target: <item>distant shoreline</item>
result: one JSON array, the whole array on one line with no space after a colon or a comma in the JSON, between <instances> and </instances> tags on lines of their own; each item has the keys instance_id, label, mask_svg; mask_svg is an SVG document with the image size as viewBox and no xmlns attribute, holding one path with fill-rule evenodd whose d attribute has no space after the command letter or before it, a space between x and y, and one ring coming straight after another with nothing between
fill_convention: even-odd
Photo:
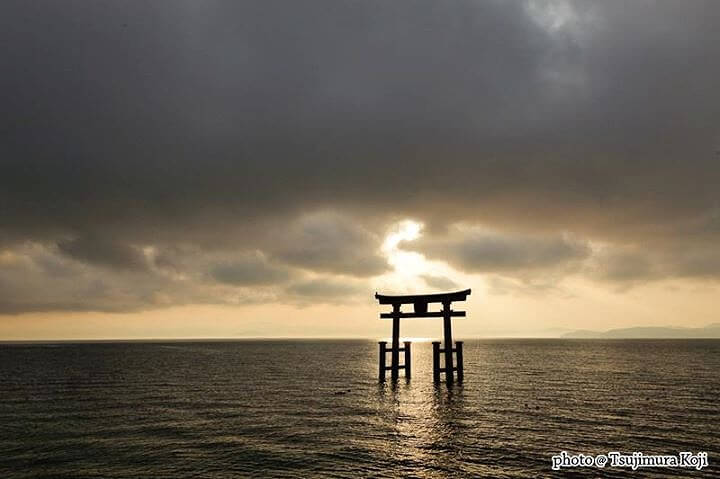
<instances>
[{"instance_id":1,"label":"distant shoreline","mask_svg":"<svg viewBox=\"0 0 720 479\"><path fill-rule=\"evenodd\" d=\"M720 338L720 323L715 323L699 328L669 327L638 327L611 329L603 332L584 330L573 331L563 334L560 338L571 339L715 339Z\"/></svg>"}]
</instances>

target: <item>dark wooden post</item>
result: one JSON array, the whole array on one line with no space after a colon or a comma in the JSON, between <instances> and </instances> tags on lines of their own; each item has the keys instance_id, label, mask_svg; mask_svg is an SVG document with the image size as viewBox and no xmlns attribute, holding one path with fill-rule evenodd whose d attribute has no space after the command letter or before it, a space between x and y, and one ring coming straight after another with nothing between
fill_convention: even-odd
<instances>
[{"instance_id":1,"label":"dark wooden post","mask_svg":"<svg viewBox=\"0 0 720 479\"><path fill-rule=\"evenodd\" d=\"M391 377L393 380L397 380L399 375L399 343L400 303L393 303L393 334L392 339L391 362Z\"/></svg>"},{"instance_id":2,"label":"dark wooden post","mask_svg":"<svg viewBox=\"0 0 720 479\"><path fill-rule=\"evenodd\" d=\"M463 364L463 341L456 341L456 350L457 372L457 377L458 381L463 381L464 377Z\"/></svg>"},{"instance_id":3,"label":"dark wooden post","mask_svg":"<svg viewBox=\"0 0 720 479\"><path fill-rule=\"evenodd\" d=\"M385 382L386 360L386 351L387 341L379 341L379 379L381 382Z\"/></svg>"},{"instance_id":4,"label":"dark wooden post","mask_svg":"<svg viewBox=\"0 0 720 479\"><path fill-rule=\"evenodd\" d=\"M440 379L440 342L436 341L432 341L433 349L433 380L437 383Z\"/></svg>"},{"instance_id":5,"label":"dark wooden post","mask_svg":"<svg viewBox=\"0 0 720 479\"><path fill-rule=\"evenodd\" d=\"M453 381L453 372L452 339L451 316L450 302L443 302L444 339L445 366L446 380L449 382Z\"/></svg>"},{"instance_id":6,"label":"dark wooden post","mask_svg":"<svg viewBox=\"0 0 720 479\"><path fill-rule=\"evenodd\" d=\"M404 341L404 355L405 375L406 379L411 378L411 341Z\"/></svg>"}]
</instances>

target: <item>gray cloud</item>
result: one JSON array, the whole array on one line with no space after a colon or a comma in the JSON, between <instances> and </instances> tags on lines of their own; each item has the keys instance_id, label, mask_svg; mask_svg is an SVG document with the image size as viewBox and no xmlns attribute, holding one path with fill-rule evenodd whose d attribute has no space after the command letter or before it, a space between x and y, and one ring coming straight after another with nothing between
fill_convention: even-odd
<instances>
[{"instance_id":1,"label":"gray cloud","mask_svg":"<svg viewBox=\"0 0 720 479\"><path fill-rule=\"evenodd\" d=\"M289 303L303 305L313 302L337 303L355 300L360 294L371 294L367 281L350 276L310 276L292 267L271 261L261 252L210 252L194 247L149 252L149 267L142 269L119 267L108 267L107 263L81 262L53 246L36 243L26 243L11 250L0 251L0 314L15 314L29 312L64 311L130 312L162 308L173 305L201 304L245 305L259 303Z\"/></svg>"},{"instance_id":2,"label":"gray cloud","mask_svg":"<svg viewBox=\"0 0 720 479\"><path fill-rule=\"evenodd\" d=\"M429 235L414 241L405 242L403 246L420 252L430 257L447 261L459 270L471 272L491 272L520 273L536 269L566 268L575 265L589 256L591 251L586 242L563 236L532 236L501 233L474 228L453 227L446 235L440 236Z\"/></svg>"},{"instance_id":3,"label":"gray cloud","mask_svg":"<svg viewBox=\"0 0 720 479\"><path fill-rule=\"evenodd\" d=\"M97 237L90 237L84 236L71 240L66 240L60 241L57 245L59 250L64 254L77 260L93 264L101 265L119 269L131 269L142 270L147 268L147 261L141 250L134 246L113 241Z\"/></svg>"},{"instance_id":4,"label":"gray cloud","mask_svg":"<svg viewBox=\"0 0 720 479\"><path fill-rule=\"evenodd\" d=\"M720 4L711 0L641 2L460 1L445 5L423 0L410 6L395 2L236 2L179 0L169 3L8 1L0 18L0 43L13 46L4 57L0 88L5 94L0 129L0 246L13 252L28 241L57 246L63 255L89 267L93 276L108 282L118 274L144 274L149 295L157 281L200 281L199 301L242 293L206 291L201 274L243 252L261 250L280 268L294 267L322 274L368 277L386 268L376 249L388 223L408 216L425 222L435 238L454 223L479 224L524 238L553 238L562 230L611 245L642 245L652 266L606 264L604 278L720 277L713 249L719 240L720 62ZM476 239L469 244L447 244L448 260L477 270L512 271L552 269L583 257L583 248L566 242ZM157 250L150 264L140 254L140 246ZM33 297L28 292L23 304L32 309ZM52 265L41 276L50 281ZM6 287L20 281L6 276Z\"/></svg>"},{"instance_id":5,"label":"gray cloud","mask_svg":"<svg viewBox=\"0 0 720 479\"><path fill-rule=\"evenodd\" d=\"M73 310L82 311L126 311L142 309L152 306L156 294L173 286L162 278L151 275L148 271L122 267L118 269L108 269L104 263L100 266L90 266L71 259L53 248L37 244L26 244L12 251L5 251L3 255L4 260L0 262L0 313L17 313L35 311ZM178 303L182 302L182 298L178 298Z\"/></svg>"},{"instance_id":6,"label":"gray cloud","mask_svg":"<svg viewBox=\"0 0 720 479\"><path fill-rule=\"evenodd\" d=\"M304 216L291 224L286 230L278 232L271 244L266 246L272 255L279 260L292 265L318 271L357 276L370 276L379 274L388 269L387 260L380 255L381 238L348 219L334 213L318 213Z\"/></svg>"},{"instance_id":7,"label":"gray cloud","mask_svg":"<svg viewBox=\"0 0 720 479\"><path fill-rule=\"evenodd\" d=\"M720 280L720 252L715 248L672 248L660 250L649 250L636 246L610 246L595 254L588 264L585 273L592 278L617 283L625 287L649 281L671 278L692 278L702 280Z\"/></svg>"},{"instance_id":8,"label":"gray cloud","mask_svg":"<svg viewBox=\"0 0 720 479\"><path fill-rule=\"evenodd\" d=\"M538 277L521 279L515 278L505 277L493 274L488 276L488 292L493 295L535 296L539 295L558 294L566 296L571 296L561 286L557 277Z\"/></svg>"},{"instance_id":9,"label":"gray cloud","mask_svg":"<svg viewBox=\"0 0 720 479\"><path fill-rule=\"evenodd\" d=\"M291 299L302 301L312 301L331 302L346 301L361 294L369 294L369 288L362 282L348 282L341 279L333 278L316 278L295 283L287 287L285 291Z\"/></svg>"},{"instance_id":10,"label":"gray cloud","mask_svg":"<svg viewBox=\"0 0 720 479\"><path fill-rule=\"evenodd\" d=\"M427 275L422 275L421 277L426 284L430 287L436 290L443 291L447 291L459 288L459 286L455 282L448 278L443 276Z\"/></svg>"},{"instance_id":11,"label":"gray cloud","mask_svg":"<svg viewBox=\"0 0 720 479\"><path fill-rule=\"evenodd\" d=\"M234 285L264 285L281 283L290 279L293 275L292 271L286 268L282 268L271 264L260 254L248 255L243 258L230 261L213 266L210 273L213 278L218 281Z\"/></svg>"},{"instance_id":12,"label":"gray cloud","mask_svg":"<svg viewBox=\"0 0 720 479\"><path fill-rule=\"evenodd\" d=\"M248 304L258 302L276 302L278 298L278 289L267 281L259 281L266 272L256 265L263 263L247 261L248 265L255 266L253 281L247 279L251 274L245 271L245 281L238 281L238 277L232 277L233 284L218 282L204 273L210 263L215 264L217 258L196 257L172 270L156 269L108 268L106 264L83 263L67 256L54 247L35 243L27 243L12 250L6 250L0 253L0 314L14 314L28 312L57 311L87 311L120 312L139 311L185 304Z\"/></svg>"},{"instance_id":13,"label":"gray cloud","mask_svg":"<svg viewBox=\"0 0 720 479\"><path fill-rule=\"evenodd\" d=\"M704 278L720 279L720 251L716 248L712 248L705 250L695 249L681 253L673 257L670 270L672 276Z\"/></svg>"},{"instance_id":14,"label":"gray cloud","mask_svg":"<svg viewBox=\"0 0 720 479\"><path fill-rule=\"evenodd\" d=\"M596 254L593 259L590 274L597 279L619 283L623 283L623 287L635 283L654 279L658 279L664 275L658 264L646 253L636 248L620 247L606 249Z\"/></svg>"}]
</instances>

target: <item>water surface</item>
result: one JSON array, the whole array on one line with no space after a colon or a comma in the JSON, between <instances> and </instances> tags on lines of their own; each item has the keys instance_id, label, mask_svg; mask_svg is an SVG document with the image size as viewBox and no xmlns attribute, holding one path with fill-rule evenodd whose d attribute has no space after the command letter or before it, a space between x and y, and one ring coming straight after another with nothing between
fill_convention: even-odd
<instances>
[{"instance_id":1,"label":"water surface","mask_svg":"<svg viewBox=\"0 0 720 479\"><path fill-rule=\"evenodd\" d=\"M710 467L702 471L647 469L637 476L717 477L720 473L720 437L718 427L720 388L720 340L484 340L465 342L465 382L451 386L433 384L430 343L413 343L413 379L380 385L377 381L377 343L369 341L281 341L11 344L0 345L0 478L76 477L200 477L495 477L568 476L550 471L550 457L561 451L596 454L612 451L676 454L680 451L709 452ZM627 469L574 469L573 476L627 477Z\"/></svg>"}]
</instances>

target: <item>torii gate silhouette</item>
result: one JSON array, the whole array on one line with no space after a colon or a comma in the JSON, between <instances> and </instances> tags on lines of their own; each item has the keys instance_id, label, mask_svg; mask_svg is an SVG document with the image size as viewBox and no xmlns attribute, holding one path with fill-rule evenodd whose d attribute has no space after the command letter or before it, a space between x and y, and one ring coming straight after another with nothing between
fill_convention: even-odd
<instances>
[{"instance_id":1,"label":"torii gate silhouette","mask_svg":"<svg viewBox=\"0 0 720 479\"><path fill-rule=\"evenodd\" d=\"M380 305L389 304L393 306L393 312L380 314L381 319L393 319L391 353L391 366L386 366L387 341L379 341L379 381L385 381L385 371L391 369L391 379L397 380L399 373L399 369L404 369L406 378L411 378L411 367L410 350L411 342L405 340L403 349L399 347L399 321L403 318L443 318L444 342L444 348L440 349L440 341L433 341L433 381L440 381L440 373L445 373L446 381L452 382L456 370L458 382L463 380L463 362L462 341L457 341L453 349L451 317L466 317L466 311L453 311L450 304L455 301L465 301L471 290L466 290L448 293L442 293L418 295L405 295L395 296L374 294ZM428 311L428 303L441 303L443 307L442 311ZM413 304L413 312L401 312L401 304ZM399 354L402 350L404 354L404 365L399 365ZM444 367L440 368L440 353L444 353ZM456 353L457 366L453 367L453 352Z\"/></svg>"}]
</instances>

